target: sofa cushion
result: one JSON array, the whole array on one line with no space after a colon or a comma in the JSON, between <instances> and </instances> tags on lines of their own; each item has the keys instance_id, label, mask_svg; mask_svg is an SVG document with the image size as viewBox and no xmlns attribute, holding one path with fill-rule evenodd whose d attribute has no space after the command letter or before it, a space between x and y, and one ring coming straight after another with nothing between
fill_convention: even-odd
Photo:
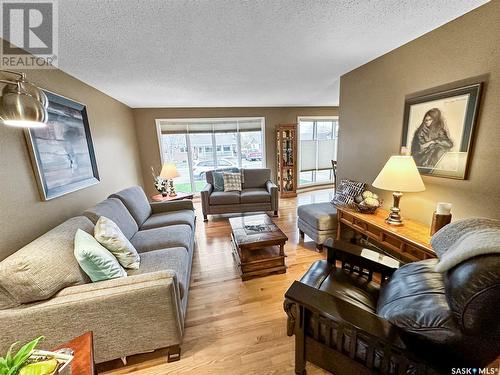
<instances>
[{"instance_id":1,"label":"sofa cushion","mask_svg":"<svg viewBox=\"0 0 500 375\"><path fill-rule=\"evenodd\" d=\"M136 250L130 242L124 235L115 223L111 220L103 216L101 216L95 226L94 231L94 236L97 241L116 257L121 266L130 269L138 269L140 264L140 258Z\"/></svg>"},{"instance_id":2,"label":"sofa cushion","mask_svg":"<svg viewBox=\"0 0 500 375\"><path fill-rule=\"evenodd\" d=\"M320 260L313 263L309 269L300 281L305 284L323 291L335 297L339 298L370 312L374 313L376 309L377 301L379 290L378 284L372 281L368 282L366 278L360 277L356 274L348 274L341 269L333 267L325 260Z\"/></svg>"},{"instance_id":3,"label":"sofa cushion","mask_svg":"<svg viewBox=\"0 0 500 375\"><path fill-rule=\"evenodd\" d=\"M266 188L266 183L269 179L270 181L271 173L270 169L262 168L257 169L243 169L243 189L254 188Z\"/></svg>"},{"instance_id":4,"label":"sofa cushion","mask_svg":"<svg viewBox=\"0 0 500 375\"><path fill-rule=\"evenodd\" d=\"M322 203L317 203L302 205L297 208L297 214L299 218L303 221L307 223L314 228L321 230L331 230L337 228L337 211L335 206L329 202L324 202Z\"/></svg>"},{"instance_id":5,"label":"sofa cushion","mask_svg":"<svg viewBox=\"0 0 500 375\"><path fill-rule=\"evenodd\" d=\"M235 204L239 204L240 202L240 192L238 191L231 191L227 192L212 192L209 199L211 205L220 205Z\"/></svg>"},{"instance_id":6,"label":"sofa cushion","mask_svg":"<svg viewBox=\"0 0 500 375\"><path fill-rule=\"evenodd\" d=\"M152 210L148 200L142 188L138 186L135 186L125 189L111 195L109 198L116 198L120 199L135 220L138 226L140 227L152 213Z\"/></svg>"},{"instance_id":7,"label":"sofa cushion","mask_svg":"<svg viewBox=\"0 0 500 375\"><path fill-rule=\"evenodd\" d=\"M112 253L103 246L90 234L78 229L75 235L74 244L74 254L80 266L90 278L94 282L112 279L127 276L126 272Z\"/></svg>"},{"instance_id":8,"label":"sofa cushion","mask_svg":"<svg viewBox=\"0 0 500 375\"><path fill-rule=\"evenodd\" d=\"M83 214L89 218L95 225L100 217L100 216L104 216L110 219L118 226L125 236L129 239L138 231L138 226L135 220L120 199L116 198L108 198L95 206L86 210Z\"/></svg>"},{"instance_id":9,"label":"sofa cushion","mask_svg":"<svg viewBox=\"0 0 500 375\"><path fill-rule=\"evenodd\" d=\"M248 188L241 191L240 198L241 203L271 203L271 194L264 188Z\"/></svg>"},{"instance_id":10,"label":"sofa cushion","mask_svg":"<svg viewBox=\"0 0 500 375\"><path fill-rule=\"evenodd\" d=\"M80 216L70 219L41 236L0 262L0 290L6 291L18 304L47 299L63 288L68 286L86 283L91 281L79 266L73 254L75 233L79 228L93 235L94 226L88 218Z\"/></svg>"},{"instance_id":11,"label":"sofa cushion","mask_svg":"<svg viewBox=\"0 0 500 375\"><path fill-rule=\"evenodd\" d=\"M177 225L173 225L166 227L157 228L138 231L132 238L131 242L136 249L141 253L160 249L178 247L182 247L189 251L191 250L193 231L189 225L181 224Z\"/></svg>"},{"instance_id":12,"label":"sofa cushion","mask_svg":"<svg viewBox=\"0 0 500 375\"><path fill-rule=\"evenodd\" d=\"M194 211L190 210L178 210L176 211L166 212L154 214L149 217L142 225L140 229L143 230L179 224L185 224L189 225L193 230L195 226L195 215Z\"/></svg>"},{"instance_id":13,"label":"sofa cushion","mask_svg":"<svg viewBox=\"0 0 500 375\"><path fill-rule=\"evenodd\" d=\"M448 304L445 289L443 275L433 270L438 260L433 258L426 260L407 264L399 268L393 275L387 284L382 288L377 308L377 314L397 326L417 337L438 344L453 344L460 341L461 335Z\"/></svg>"},{"instance_id":14,"label":"sofa cushion","mask_svg":"<svg viewBox=\"0 0 500 375\"><path fill-rule=\"evenodd\" d=\"M128 276L166 270L171 270L175 271L179 285L181 300L186 294L186 292L189 287L189 282L188 278L190 265L189 262L189 255L184 248L174 247L176 248L161 249L152 251L142 254L141 259L141 267L137 270L128 270Z\"/></svg>"}]
</instances>

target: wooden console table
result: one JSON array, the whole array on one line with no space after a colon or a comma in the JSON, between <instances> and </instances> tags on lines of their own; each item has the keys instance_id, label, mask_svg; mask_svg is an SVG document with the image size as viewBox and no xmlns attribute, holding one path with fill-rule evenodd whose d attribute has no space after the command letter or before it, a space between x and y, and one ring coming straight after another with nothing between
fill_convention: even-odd
<instances>
[{"instance_id":1,"label":"wooden console table","mask_svg":"<svg viewBox=\"0 0 500 375\"><path fill-rule=\"evenodd\" d=\"M406 263L437 257L430 244L430 227L424 224L405 218L403 226L394 226L386 223L385 220L388 215L388 211L380 208L373 214L364 214L346 206L337 206L337 216L338 220L337 233L337 239L341 238L342 228L346 226L374 241L383 248L392 256Z\"/></svg>"}]
</instances>

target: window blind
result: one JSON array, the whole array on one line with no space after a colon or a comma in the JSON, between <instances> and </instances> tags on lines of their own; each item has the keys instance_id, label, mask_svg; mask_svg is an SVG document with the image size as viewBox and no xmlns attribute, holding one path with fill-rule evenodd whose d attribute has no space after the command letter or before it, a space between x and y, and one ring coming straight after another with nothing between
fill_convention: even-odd
<instances>
[{"instance_id":1,"label":"window blind","mask_svg":"<svg viewBox=\"0 0 500 375\"><path fill-rule=\"evenodd\" d=\"M318 164L317 169L320 170L331 169L332 165L331 160L337 160L336 139L330 139L328 140L322 140L318 141Z\"/></svg>"},{"instance_id":2,"label":"window blind","mask_svg":"<svg viewBox=\"0 0 500 375\"><path fill-rule=\"evenodd\" d=\"M301 136L306 139L300 140L300 172L306 172L324 170L328 170L332 168L331 160L337 160L337 138L338 120L334 119L328 119L300 117L300 126L304 126L301 132Z\"/></svg>"},{"instance_id":3,"label":"window blind","mask_svg":"<svg viewBox=\"0 0 500 375\"><path fill-rule=\"evenodd\" d=\"M208 120L199 121L193 120L188 121L164 120L160 120L160 128L162 134L174 134L217 133L251 132L256 131L262 131L262 123L261 119L245 119L243 120L229 120L225 121L217 120L212 121Z\"/></svg>"}]
</instances>

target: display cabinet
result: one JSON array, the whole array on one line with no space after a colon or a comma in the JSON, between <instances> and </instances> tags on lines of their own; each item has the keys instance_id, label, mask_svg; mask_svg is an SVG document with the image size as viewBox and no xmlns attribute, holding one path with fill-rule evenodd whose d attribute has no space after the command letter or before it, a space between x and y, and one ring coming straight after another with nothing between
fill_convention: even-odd
<instances>
[{"instance_id":1,"label":"display cabinet","mask_svg":"<svg viewBox=\"0 0 500 375\"><path fill-rule=\"evenodd\" d=\"M277 176L279 192L281 197L295 197L297 188L297 124L279 124L276 132L277 142Z\"/></svg>"}]
</instances>

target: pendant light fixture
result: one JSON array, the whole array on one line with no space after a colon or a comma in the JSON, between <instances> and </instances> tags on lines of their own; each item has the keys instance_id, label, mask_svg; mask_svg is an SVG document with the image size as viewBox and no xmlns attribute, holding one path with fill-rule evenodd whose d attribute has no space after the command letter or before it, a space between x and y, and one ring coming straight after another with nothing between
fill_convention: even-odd
<instances>
[{"instance_id":1,"label":"pendant light fixture","mask_svg":"<svg viewBox=\"0 0 500 375\"><path fill-rule=\"evenodd\" d=\"M36 86L27 81L25 73L21 73L7 70L0 70L0 72L17 75L17 79L13 81L5 80L0 80L1 83L5 83L0 100L0 123L8 126L36 128L37 127L45 127L48 117L47 109L48 105L48 99L44 92Z\"/></svg>"}]
</instances>

